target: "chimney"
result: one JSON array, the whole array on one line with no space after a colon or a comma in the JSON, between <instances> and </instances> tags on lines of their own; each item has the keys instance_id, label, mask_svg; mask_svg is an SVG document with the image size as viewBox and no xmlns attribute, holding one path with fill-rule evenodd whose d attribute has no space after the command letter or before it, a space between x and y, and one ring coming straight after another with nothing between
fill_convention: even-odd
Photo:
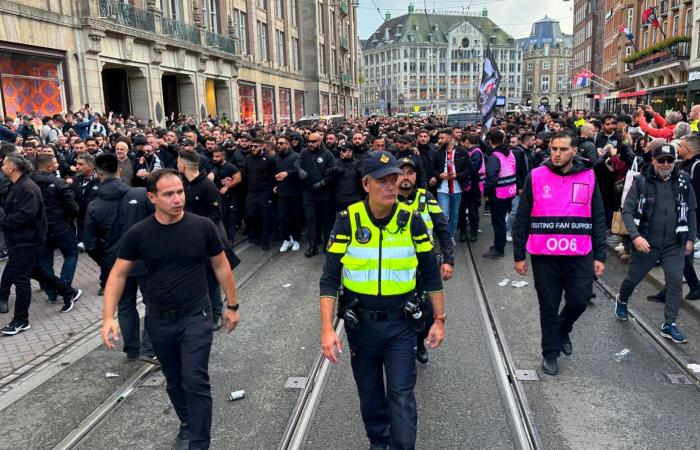
<instances>
[{"instance_id":1,"label":"chimney","mask_svg":"<svg viewBox=\"0 0 700 450\"><path fill-rule=\"evenodd\" d=\"M391 15L390 11L386 11L385 16L385 20L387 21L391 19Z\"/></svg>"}]
</instances>

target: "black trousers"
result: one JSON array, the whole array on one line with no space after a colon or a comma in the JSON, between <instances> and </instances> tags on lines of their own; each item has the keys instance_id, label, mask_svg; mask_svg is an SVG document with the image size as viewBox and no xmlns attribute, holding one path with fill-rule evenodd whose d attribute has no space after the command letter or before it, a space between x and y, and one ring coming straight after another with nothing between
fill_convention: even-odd
<instances>
[{"instance_id":1,"label":"black trousers","mask_svg":"<svg viewBox=\"0 0 700 450\"><path fill-rule=\"evenodd\" d=\"M56 292L63 298L70 298L74 291L70 284L65 283L53 274L48 272L39 265L40 245L35 245L15 248L9 247L9 258L0 280L0 303L8 303L11 287L14 283L16 296L14 315L15 320L28 321L28 314L31 301L31 288L30 279L33 278L50 290Z\"/></svg>"},{"instance_id":2,"label":"black trousers","mask_svg":"<svg viewBox=\"0 0 700 450\"><path fill-rule=\"evenodd\" d=\"M302 196L291 196L287 197L277 197L277 204L278 220L281 232L282 239L286 240L291 235L295 241L299 242L301 237L302 219L303 211L302 200Z\"/></svg>"},{"instance_id":3,"label":"black trousers","mask_svg":"<svg viewBox=\"0 0 700 450\"><path fill-rule=\"evenodd\" d=\"M272 192L249 192L246 201L246 222L249 233L249 239L258 240L263 244L268 244L270 240L270 223L272 211Z\"/></svg>"},{"instance_id":4,"label":"black trousers","mask_svg":"<svg viewBox=\"0 0 700 450\"><path fill-rule=\"evenodd\" d=\"M235 239L235 233L237 214L235 196L228 194L222 197L222 220L226 233L226 238L232 243Z\"/></svg>"},{"instance_id":5,"label":"black trousers","mask_svg":"<svg viewBox=\"0 0 700 450\"><path fill-rule=\"evenodd\" d=\"M491 212L491 219L494 232L494 242L493 246L499 253L504 253L506 244L506 217L510 209L512 200L511 199L507 200L498 199L493 196L490 198Z\"/></svg>"},{"instance_id":6,"label":"black trousers","mask_svg":"<svg viewBox=\"0 0 700 450\"><path fill-rule=\"evenodd\" d=\"M320 229L322 233L321 237L323 243L328 242L333 225L334 217L333 200L329 197L318 197L310 192L304 192L303 197L303 204L306 221L306 233L310 246L316 246L318 232L317 223L320 223Z\"/></svg>"},{"instance_id":7,"label":"black trousers","mask_svg":"<svg viewBox=\"0 0 700 450\"><path fill-rule=\"evenodd\" d=\"M210 434L212 418L212 404L208 368L211 347L213 338L211 320L207 311L204 309L191 315L177 318L161 318L158 314L150 313L146 316L146 329L151 338L154 351L161 365L167 384L166 389L171 402L181 423L188 424L190 432L189 448L208 449L210 444Z\"/></svg>"},{"instance_id":8,"label":"black trousers","mask_svg":"<svg viewBox=\"0 0 700 450\"><path fill-rule=\"evenodd\" d=\"M481 193L477 191L475 192L463 192L460 205L458 219L458 227L461 233L466 233L467 229L467 223L469 226L469 231L474 234L478 233L479 223L479 208L481 204Z\"/></svg>"},{"instance_id":9,"label":"black trousers","mask_svg":"<svg viewBox=\"0 0 700 450\"><path fill-rule=\"evenodd\" d=\"M585 256L573 257L531 255L532 270L540 308L540 321L542 337L542 355L547 357L560 355L562 338L568 335L571 331L575 322L585 310L592 293L593 274L593 258L592 253ZM564 307L559 311L563 293L565 301Z\"/></svg>"}]
</instances>

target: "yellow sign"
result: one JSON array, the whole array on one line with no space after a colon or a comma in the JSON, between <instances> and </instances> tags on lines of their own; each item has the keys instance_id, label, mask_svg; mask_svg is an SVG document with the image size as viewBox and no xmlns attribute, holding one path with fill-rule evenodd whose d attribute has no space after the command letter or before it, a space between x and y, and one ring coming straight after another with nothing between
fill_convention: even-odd
<instances>
[{"instance_id":1,"label":"yellow sign","mask_svg":"<svg viewBox=\"0 0 700 450\"><path fill-rule=\"evenodd\" d=\"M413 108L413 112L419 112L420 110L420 106L416 105L414 105Z\"/></svg>"}]
</instances>

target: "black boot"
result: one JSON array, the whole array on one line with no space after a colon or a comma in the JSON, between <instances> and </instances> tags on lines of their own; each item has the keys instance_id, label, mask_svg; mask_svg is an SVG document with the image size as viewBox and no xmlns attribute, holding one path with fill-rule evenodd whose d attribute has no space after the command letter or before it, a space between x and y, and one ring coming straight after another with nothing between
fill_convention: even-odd
<instances>
[{"instance_id":1,"label":"black boot","mask_svg":"<svg viewBox=\"0 0 700 450\"><path fill-rule=\"evenodd\" d=\"M467 231L465 230L460 230L460 236L459 241L463 243L467 241Z\"/></svg>"},{"instance_id":2,"label":"black boot","mask_svg":"<svg viewBox=\"0 0 700 450\"><path fill-rule=\"evenodd\" d=\"M557 375L559 371L558 357L554 356L547 356L543 358L542 367L544 372L549 375Z\"/></svg>"},{"instance_id":3,"label":"black boot","mask_svg":"<svg viewBox=\"0 0 700 450\"><path fill-rule=\"evenodd\" d=\"M562 351L564 355L568 356L572 355L573 349L571 340L568 334L564 336L563 335L561 339L562 345Z\"/></svg>"},{"instance_id":4,"label":"black boot","mask_svg":"<svg viewBox=\"0 0 700 450\"><path fill-rule=\"evenodd\" d=\"M663 289L657 293L653 295L647 296L647 300L653 302L660 303L664 303L665 301L665 293L666 295L665 289Z\"/></svg>"},{"instance_id":5,"label":"black boot","mask_svg":"<svg viewBox=\"0 0 700 450\"><path fill-rule=\"evenodd\" d=\"M318 255L318 250L316 245L310 245L305 254L306 257L311 257L317 255Z\"/></svg>"},{"instance_id":6,"label":"black boot","mask_svg":"<svg viewBox=\"0 0 700 450\"><path fill-rule=\"evenodd\" d=\"M421 343L417 345L417 349L416 356L417 361L422 364L426 364L428 362L429 358L427 350L424 344L425 343Z\"/></svg>"}]
</instances>

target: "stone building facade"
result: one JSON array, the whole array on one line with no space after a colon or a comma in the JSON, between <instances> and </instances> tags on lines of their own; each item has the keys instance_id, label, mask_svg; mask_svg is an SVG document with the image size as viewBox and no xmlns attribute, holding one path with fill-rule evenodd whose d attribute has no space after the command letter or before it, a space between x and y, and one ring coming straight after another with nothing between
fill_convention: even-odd
<instances>
[{"instance_id":1,"label":"stone building facade","mask_svg":"<svg viewBox=\"0 0 700 450\"><path fill-rule=\"evenodd\" d=\"M309 17L308 3L300 0L131 0L127 3L115 0L0 0L0 113L11 117L19 111L51 114L89 103L93 110L135 115L162 125L167 117L175 113L191 114L198 118L223 114L235 121L288 122L307 114L320 113L325 95L338 112L355 116L359 107L356 85L356 39L356 10L347 0L321 0L312 4L316 27L302 25L302 17Z\"/></svg>"}]
</instances>

